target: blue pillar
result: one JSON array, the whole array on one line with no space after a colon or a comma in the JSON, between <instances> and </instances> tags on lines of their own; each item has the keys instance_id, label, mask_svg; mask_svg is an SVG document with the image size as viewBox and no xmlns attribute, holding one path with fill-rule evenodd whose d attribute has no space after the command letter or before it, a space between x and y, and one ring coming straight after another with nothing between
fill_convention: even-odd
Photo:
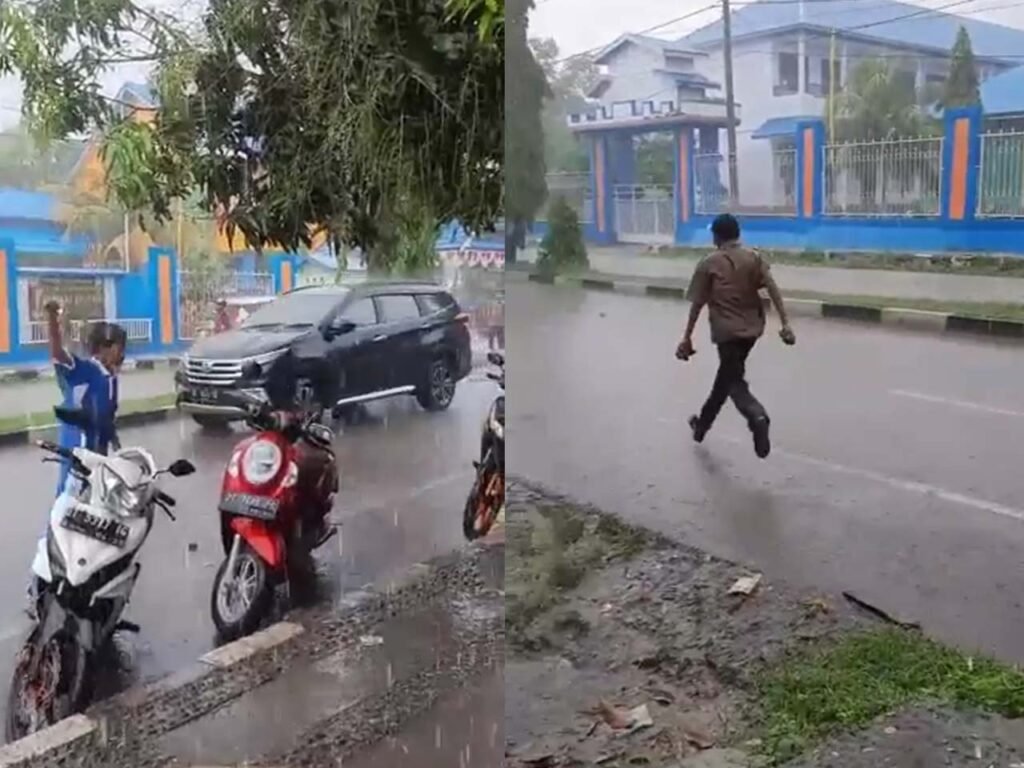
<instances>
[{"instance_id":1,"label":"blue pillar","mask_svg":"<svg viewBox=\"0 0 1024 768\"><path fill-rule=\"evenodd\" d=\"M943 144L941 196L941 217L944 221L961 222L973 220L976 216L979 194L981 135L983 114L980 106L946 110L944 117L945 139Z\"/></svg>"},{"instance_id":2,"label":"blue pillar","mask_svg":"<svg viewBox=\"0 0 1024 768\"><path fill-rule=\"evenodd\" d=\"M152 291L153 346L161 351L169 351L178 345L178 309L181 300L179 288L177 257L171 248L154 248L149 249L149 258L145 268L147 272L147 282Z\"/></svg>"},{"instance_id":3,"label":"blue pillar","mask_svg":"<svg viewBox=\"0 0 1024 768\"><path fill-rule=\"evenodd\" d=\"M678 127L673 134L674 179L675 189L675 243L680 244L690 243L695 234L693 225L696 188L696 177L694 165L695 154L693 129L689 127Z\"/></svg>"},{"instance_id":4,"label":"blue pillar","mask_svg":"<svg viewBox=\"0 0 1024 768\"><path fill-rule=\"evenodd\" d=\"M825 125L822 119L798 122L796 129L796 217L803 219L818 219L822 215L823 206Z\"/></svg>"},{"instance_id":5,"label":"blue pillar","mask_svg":"<svg viewBox=\"0 0 1024 768\"><path fill-rule=\"evenodd\" d=\"M595 131L590 138L590 171L594 209L593 222L586 232L588 239L601 244L611 244L617 241L614 217L614 187L609 161L610 155L609 134Z\"/></svg>"},{"instance_id":6,"label":"blue pillar","mask_svg":"<svg viewBox=\"0 0 1024 768\"><path fill-rule=\"evenodd\" d=\"M278 253L270 256L270 271L273 276L274 290L276 294L286 293L294 289L297 284L298 257L294 254L288 253Z\"/></svg>"}]
</instances>

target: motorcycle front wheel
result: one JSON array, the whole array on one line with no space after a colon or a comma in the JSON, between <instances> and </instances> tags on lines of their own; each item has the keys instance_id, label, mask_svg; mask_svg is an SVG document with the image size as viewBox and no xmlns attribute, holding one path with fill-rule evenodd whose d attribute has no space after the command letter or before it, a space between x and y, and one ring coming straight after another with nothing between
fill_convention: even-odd
<instances>
[{"instance_id":1,"label":"motorcycle front wheel","mask_svg":"<svg viewBox=\"0 0 1024 768\"><path fill-rule=\"evenodd\" d=\"M271 608L273 597L273 589L266 564L244 541L240 546L235 561L234 574L227 574L229 557L222 562L215 577L211 599L211 610L212 618L220 638L226 641L231 641L250 634L256 630L263 621Z\"/></svg>"},{"instance_id":2,"label":"motorcycle front wheel","mask_svg":"<svg viewBox=\"0 0 1024 768\"><path fill-rule=\"evenodd\" d=\"M49 640L38 652L38 661L33 672L31 661L33 648L31 639L23 647L17 657L8 694L5 736L8 743L22 738L52 725L83 710L88 703L87 694L88 655L77 639L65 633L60 633Z\"/></svg>"}]
</instances>

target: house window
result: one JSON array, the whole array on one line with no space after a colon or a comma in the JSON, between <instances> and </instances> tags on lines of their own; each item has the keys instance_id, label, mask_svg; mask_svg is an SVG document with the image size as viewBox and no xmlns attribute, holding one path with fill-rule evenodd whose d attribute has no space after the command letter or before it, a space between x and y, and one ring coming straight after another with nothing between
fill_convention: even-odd
<instances>
[{"instance_id":1,"label":"house window","mask_svg":"<svg viewBox=\"0 0 1024 768\"><path fill-rule=\"evenodd\" d=\"M774 95L778 96L798 93L799 85L799 54L788 52L779 52L777 56L777 63L776 82L774 90Z\"/></svg>"},{"instance_id":2,"label":"house window","mask_svg":"<svg viewBox=\"0 0 1024 768\"><path fill-rule=\"evenodd\" d=\"M823 95L829 95L833 89L831 83L833 73L835 77L834 90L837 94L842 87L840 64L839 60L834 60L830 63L829 59L823 59L820 63L822 90Z\"/></svg>"}]
</instances>

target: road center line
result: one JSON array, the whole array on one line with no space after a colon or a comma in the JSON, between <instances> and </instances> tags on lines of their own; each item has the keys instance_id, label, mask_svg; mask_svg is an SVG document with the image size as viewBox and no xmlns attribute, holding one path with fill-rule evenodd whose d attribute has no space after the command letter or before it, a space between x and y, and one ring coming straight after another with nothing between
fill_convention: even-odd
<instances>
[{"instance_id":1,"label":"road center line","mask_svg":"<svg viewBox=\"0 0 1024 768\"><path fill-rule=\"evenodd\" d=\"M941 488L933 485L890 476L870 470L845 465L781 449L773 448L772 455L782 457L830 471L872 481L905 491L933 497L952 503L961 505L1024 522L1024 510L1011 507L995 502ZM749 439L743 440L726 437L729 442L749 447Z\"/></svg>"},{"instance_id":2,"label":"road center line","mask_svg":"<svg viewBox=\"0 0 1024 768\"><path fill-rule=\"evenodd\" d=\"M931 403L962 408L990 414L1024 418L1024 412L1007 409L976 403L926 394L912 391L896 389L888 392L892 395L918 400Z\"/></svg>"}]
</instances>

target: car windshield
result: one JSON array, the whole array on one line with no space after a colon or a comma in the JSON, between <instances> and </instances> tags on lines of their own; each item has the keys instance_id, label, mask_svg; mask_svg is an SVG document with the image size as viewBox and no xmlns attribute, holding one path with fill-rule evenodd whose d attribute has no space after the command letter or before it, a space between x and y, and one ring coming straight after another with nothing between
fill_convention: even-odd
<instances>
[{"instance_id":1,"label":"car windshield","mask_svg":"<svg viewBox=\"0 0 1024 768\"><path fill-rule=\"evenodd\" d=\"M267 329L285 327L309 327L319 324L345 298L345 291L335 290L330 292L312 291L299 291L281 296L270 303L257 310L242 323L241 329Z\"/></svg>"}]
</instances>

